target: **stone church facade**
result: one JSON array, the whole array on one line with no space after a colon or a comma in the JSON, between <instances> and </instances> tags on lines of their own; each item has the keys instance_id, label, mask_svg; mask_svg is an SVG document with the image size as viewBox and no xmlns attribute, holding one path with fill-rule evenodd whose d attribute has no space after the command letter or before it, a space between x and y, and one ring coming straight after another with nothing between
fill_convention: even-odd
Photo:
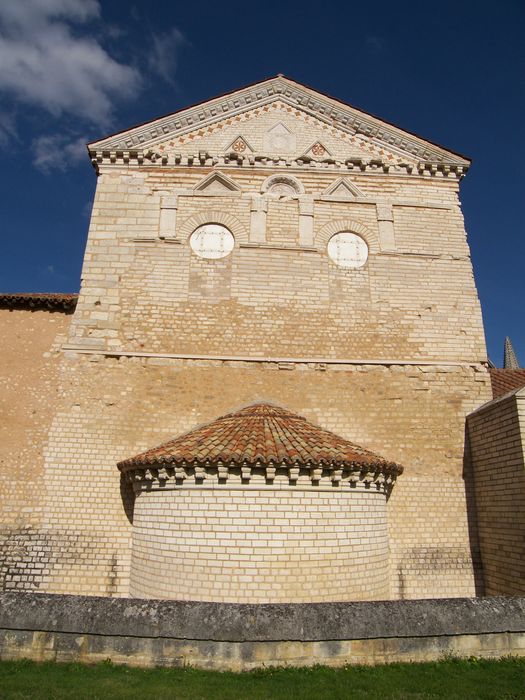
<instances>
[{"instance_id":1,"label":"stone church facade","mask_svg":"<svg viewBox=\"0 0 525 700\"><path fill-rule=\"evenodd\" d=\"M7 341L4 394L9 409L1 451L0 572L3 588L58 593L253 602L469 596L485 592L476 504L487 492L476 494L475 471L466 434L466 416L492 399L482 321L458 194L470 160L279 75L88 145L98 180L77 302L57 296L28 309L24 299L1 312ZM304 420L399 468L387 488L377 477L352 479L352 460L341 472L337 454L317 480L311 476L319 465L290 438L287 458L243 457L230 469L196 455L144 466L135 483L116 466L175 437L254 405L263 405Z\"/></svg>"}]
</instances>

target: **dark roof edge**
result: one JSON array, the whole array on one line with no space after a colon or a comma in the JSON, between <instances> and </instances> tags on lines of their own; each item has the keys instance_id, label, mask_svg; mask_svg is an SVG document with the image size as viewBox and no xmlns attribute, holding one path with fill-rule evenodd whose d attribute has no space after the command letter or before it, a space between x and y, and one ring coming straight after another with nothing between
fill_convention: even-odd
<instances>
[{"instance_id":1,"label":"dark roof edge","mask_svg":"<svg viewBox=\"0 0 525 700\"><path fill-rule=\"evenodd\" d=\"M76 306L79 294L74 293L0 293L0 309L19 309L55 311L68 313L72 313Z\"/></svg>"}]
</instances>

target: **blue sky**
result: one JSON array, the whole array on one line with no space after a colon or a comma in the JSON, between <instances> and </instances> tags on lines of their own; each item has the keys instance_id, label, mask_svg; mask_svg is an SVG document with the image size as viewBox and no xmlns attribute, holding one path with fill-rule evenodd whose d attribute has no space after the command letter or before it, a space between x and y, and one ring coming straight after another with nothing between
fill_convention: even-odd
<instances>
[{"instance_id":1,"label":"blue sky","mask_svg":"<svg viewBox=\"0 0 525 700\"><path fill-rule=\"evenodd\" d=\"M0 230L1 236L0 291L78 291L81 266L96 178L84 148L86 142L280 72L473 158L473 166L462 184L461 197L484 316L489 354L497 365L501 360L504 335L510 335L521 363L525 365L525 329L523 303L525 296L525 190L524 185L525 139L525 3L521 0L486 0L363 2L333 0L321 3L304 0L220 3L204 0L199 3L106 0L1 0L0 5Z\"/></svg>"}]
</instances>

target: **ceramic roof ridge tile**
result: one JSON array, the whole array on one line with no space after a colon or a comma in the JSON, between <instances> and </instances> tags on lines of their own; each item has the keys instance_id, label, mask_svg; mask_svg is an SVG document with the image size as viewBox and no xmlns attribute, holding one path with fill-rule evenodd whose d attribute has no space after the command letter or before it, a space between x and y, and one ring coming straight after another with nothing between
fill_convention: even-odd
<instances>
[{"instance_id":1,"label":"ceramic roof ridge tile","mask_svg":"<svg viewBox=\"0 0 525 700\"><path fill-rule=\"evenodd\" d=\"M401 466L382 457L310 422L306 418L274 404L257 403L227 414L134 457L119 462L118 467L124 472L137 468L147 468L154 465L204 463L216 464L220 462L229 465L285 463L289 465L299 464L305 466L322 465L328 467L339 465L386 468L400 474L404 470Z\"/></svg>"}]
</instances>

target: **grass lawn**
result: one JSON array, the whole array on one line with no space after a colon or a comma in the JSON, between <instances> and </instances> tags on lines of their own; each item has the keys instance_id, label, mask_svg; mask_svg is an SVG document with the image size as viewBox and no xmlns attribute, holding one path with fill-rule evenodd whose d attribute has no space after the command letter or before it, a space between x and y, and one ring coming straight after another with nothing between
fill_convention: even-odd
<instances>
[{"instance_id":1,"label":"grass lawn","mask_svg":"<svg viewBox=\"0 0 525 700\"><path fill-rule=\"evenodd\" d=\"M227 700L332 700L362 698L423 700L429 698L463 699L467 698L508 700L525 698L525 659L508 658L498 661L474 659L468 660L449 659L434 663L416 664L396 664L372 667L348 667L340 669L321 667L306 669L269 669L240 674L189 669L138 669L104 663L90 666L75 664L36 663L28 661L0 662L0 698L12 700L51 700L67 698L78 700L120 699Z\"/></svg>"}]
</instances>

